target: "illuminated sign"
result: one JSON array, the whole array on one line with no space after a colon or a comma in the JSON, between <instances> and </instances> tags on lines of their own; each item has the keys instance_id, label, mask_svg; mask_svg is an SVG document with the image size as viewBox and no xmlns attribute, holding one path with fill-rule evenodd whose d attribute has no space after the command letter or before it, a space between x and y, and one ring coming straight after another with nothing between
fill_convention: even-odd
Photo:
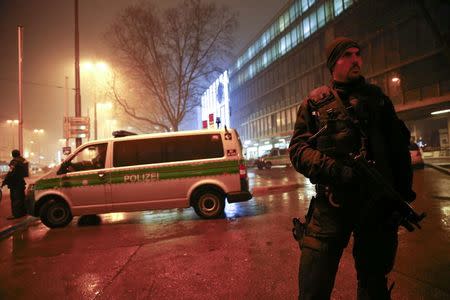
<instances>
[{"instance_id":1,"label":"illuminated sign","mask_svg":"<svg viewBox=\"0 0 450 300\"><path fill-rule=\"evenodd\" d=\"M63 126L64 132L64 137L65 139L72 138L85 138L90 136L90 121L89 117L65 117Z\"/></svg>"}]
</instances>

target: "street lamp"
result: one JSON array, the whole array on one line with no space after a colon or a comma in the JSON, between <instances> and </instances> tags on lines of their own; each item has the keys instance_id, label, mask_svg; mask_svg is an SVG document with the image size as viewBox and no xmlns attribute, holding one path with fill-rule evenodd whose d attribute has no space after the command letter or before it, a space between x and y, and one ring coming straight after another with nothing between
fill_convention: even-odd
<instances>
[{"instance_id":1,"label":"street lamp","mask_svg":"<svg viewBox=\"0 0 450 300\"><path fill-rule=\"evenodd\" d=\"M17 126L19 124L19 120L7 120L6 122L11 129L12 142L12 146L11 149L15 149L15 139L14 126Z\"/></svg>"},{"instance_id":2,"label":"street lamp","mask_svg":"<svg viewBox=\"0 0 450 300\"><path fill-rule=\"evenodd\" d=\"M82 65L82 69L85 80L88 75L89 77L88 84L93 95L94 103L94 139L98 139L98 119L106 119L106 116L98 118L98 113L107 113L104 111L112 108L112 103L108 102L106 103L102 103L98 96L99 91L106 91L106 83L110 75L109 68L108 64L102 61L93 62L89 61L85 61Z\"/></svg>"},{"instance_id":3,"label":"street lamp","mask_svg":"<svg viewBox=\"0 0 450 300\"><path fill-rule=\"evenodd\" d=\"M34 128L33 133L37 135L37 137L38 143L37 141L38 147L38 160L39 164L41 163L41 159L43 159L42 153L41 152L42 136L44 133L45 132L44 129L35 129Z\"/></svg>"}]
</instances>

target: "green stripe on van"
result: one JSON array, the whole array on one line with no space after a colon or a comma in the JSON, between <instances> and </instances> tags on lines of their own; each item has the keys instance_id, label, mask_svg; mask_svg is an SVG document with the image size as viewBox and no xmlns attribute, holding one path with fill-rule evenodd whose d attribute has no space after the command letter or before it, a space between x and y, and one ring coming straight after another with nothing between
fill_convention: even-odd
<instances>
[{"instance_id":1,"label":"green stripe on van","mask_svg":"<svg viewBox=\"0 0 450 300\"><path fill-rule=\"evenodd\" d=\"M60 186L60 178L52 178L48 179L42 179L37 181L35 185L35 190L43 190L52 188L56 188Z\"/></svg>"},{"instance_id":2,"label":"green stripe on van","mask_svg":"<svg viewBox=\"0 0 450 300\"><path fill-rule=\"evenodd\" d=\"M110 184L118 184L126 182L126 176L140 176L141 179L145 178L151 181L162 180L176 179L203 176L211 176L223 174L234 174L239 173L239 165L243 161L231 160L226 161L196 164L170 166L151 168L141 168L137 167L133 169L122 170L116 171L112 171L108 174L106 174L105 179L100 178L97 173L86 174L84 175L58 178L42 179L37 182L35 186L35 190L42 190L61 187L65 188L70 187L91 186L105 184L105 181L110 178Z\"/></svg>"}]
</instances>

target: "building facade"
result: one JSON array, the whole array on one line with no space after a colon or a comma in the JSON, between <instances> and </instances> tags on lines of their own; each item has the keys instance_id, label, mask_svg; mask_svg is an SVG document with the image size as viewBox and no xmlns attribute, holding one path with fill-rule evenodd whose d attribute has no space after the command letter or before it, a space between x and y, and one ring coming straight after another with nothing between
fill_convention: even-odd
<instances>
[{"instance_id":1,"label":"building facade","mask_svg":"<svg viewBox=\"0 0 450 300\"><path fill-rule=\"evenodd\" d=\"M226 71L220 75L218 79L216 79L204 93L201 98L201 128L205 129L208 128L222 128L226 125L230 129L230 118L229 95L229 82L228 71Z\"/></svg>"},{"instance_id":2,"label":"building facade","mask_svg":"<svg viewBox=\"0 0 450 300\"><path fill-rule=\"evenodd\" d=\"M392 100L399 115L406 122L412 133L413 139L431 147L442 150L449 149L450 113L430 114L450 108L450 97L449 4L444 1L332 0L290 0L240 55L229 71L230 81L230 116L231 126L239 130L248 158L258 157L264 152L274 147L283 148L287 147L291 136L299 105L311 90L330 81L330 73L326 66L324 47L337 36L345 36L358 40L362 48L363 63L363 73L369 82L379 85Z\"/></svg>"}]
</instances>

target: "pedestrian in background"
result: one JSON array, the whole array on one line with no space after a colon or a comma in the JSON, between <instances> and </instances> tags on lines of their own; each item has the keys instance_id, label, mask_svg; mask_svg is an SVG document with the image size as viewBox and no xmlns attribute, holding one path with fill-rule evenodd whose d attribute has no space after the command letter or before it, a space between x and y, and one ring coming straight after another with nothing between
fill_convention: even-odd
<instances>
[{"instance_id":1,"label":"pedestrian in background","mask_svg":"<svg viewBox=\"0 0 450 300\"><path fill-rule=\"evenodd\" d=\"M357 299L389 299L392 287L388 289L387 276L393 268L398 242L398 224L390 221L394 212L378 207L370 211L371 215L384 211L376 216L377 224L366 224L361 215L365 202L371 195L361 182L365 179L356 177L347 159L357 153L365 155L366 159L375 161L375 167L403 198L409 202L415 200L415 194L412 190L412 172L410 155L408 149L410 134L404 123L397 117L391 100L377 86L367 83L361 73L362 61L360 44L348 38L337 38L326 48L327 66L331 73L332 80L330 85L317 88L303 101L299 109L289 149L291 162L295 169L316 184L316 196L312 198L308 211L300 240L301 256L299 270L299 299L330 299L341 256L352 234L354 238L353 253L358 282Z\"/></svg>"},{"instance_id":2,"label":"pedestrian in background","mask_svg":"<svg viewBox=\"0 0 450 300\"><path fill-rule=\"evenodd\" d=\"M2 183L1 187L7 185L10 190L11 205L12 215L6 219L13 219L20 218L26 215L25 198L25 189L26 183L24 178L28 176L28 163L21 155L19 150L15 149L16 150L12 150L12 155L13 159L10 161L9 166L10 170L6 175Z\"/></svg>"}]
</instances>

